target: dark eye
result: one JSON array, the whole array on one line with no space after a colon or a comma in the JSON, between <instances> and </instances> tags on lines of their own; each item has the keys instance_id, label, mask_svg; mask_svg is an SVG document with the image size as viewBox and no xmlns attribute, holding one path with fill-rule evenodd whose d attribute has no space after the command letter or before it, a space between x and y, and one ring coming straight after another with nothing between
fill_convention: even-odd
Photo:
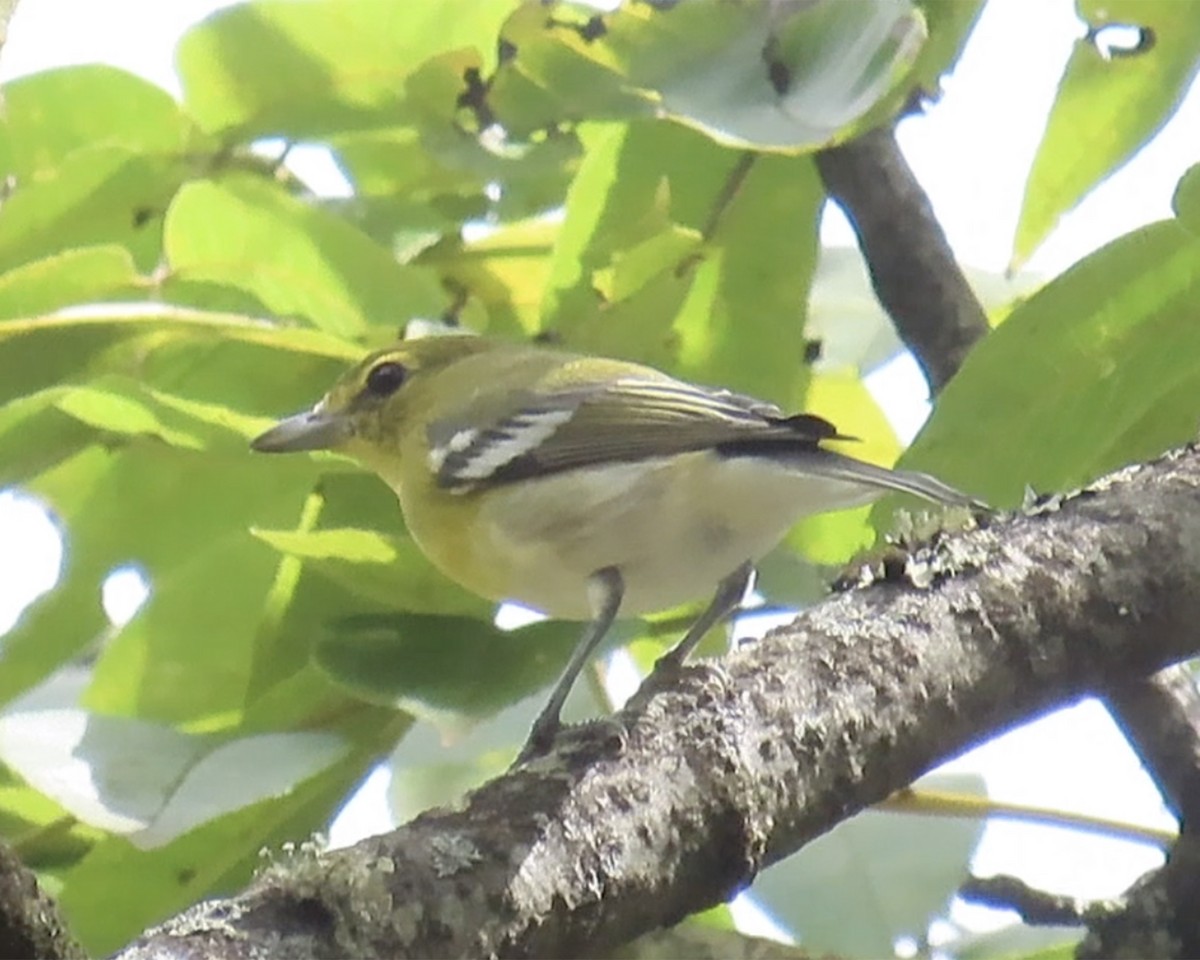
<instances>
[{"instance_id":1,"label":"dark eye","mask_svg":"<svg viewBox=\"0 0 1200 960\"><path fill-rule=\"evenodd\" d=\"M371 394L378 397L388 397L402 386L407 376L407 370L402 364L391 361L386 361L378 364L369 371L365 382L366 390Z\"/></svg>"}]
</instances>

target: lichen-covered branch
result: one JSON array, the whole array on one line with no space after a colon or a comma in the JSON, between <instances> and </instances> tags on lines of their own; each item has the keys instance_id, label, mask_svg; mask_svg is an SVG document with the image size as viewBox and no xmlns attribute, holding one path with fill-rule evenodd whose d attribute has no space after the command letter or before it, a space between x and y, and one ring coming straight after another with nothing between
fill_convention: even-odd
<instances>
[{"instance_id":1,"label":"lichen-covered branch","mask_svg":"<svg viewBox=\"0 0 1200 960\"><path fill-rule=\"evenodd\" d=\"M804 613L790 625L721 659L694 664L656 692L642 690L618 717L623 737L609 723L578 728L561 738L553 755L481 786L456 810L430 810L397 830L336 853L304 855L270 869L236 898L204 904L152 931L120 956L126 958L194 956L590 956L730 897L766 867L945 759L1016 723L1104 687L1119 676L1145 675L1195 652L1200 614L1200 452L1190 449L1121 473L1051 509L991 520L979 528L943 535L908 557L909 574L849 589Z\"/></svg>"}]
</instances>

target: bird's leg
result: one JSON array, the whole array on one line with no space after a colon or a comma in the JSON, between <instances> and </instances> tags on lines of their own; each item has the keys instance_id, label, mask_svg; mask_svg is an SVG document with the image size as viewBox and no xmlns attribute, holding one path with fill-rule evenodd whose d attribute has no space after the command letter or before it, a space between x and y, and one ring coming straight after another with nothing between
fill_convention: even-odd
<instances>
[{"instance_id":1,"label":"bird's leg","mask_svg":"<svg viewBox=\"0 0 1200 960\"><path fill-rule=\"evenodd\" d=\"M694 622L677 645L658 660L649 679L650 684L662 680L676 672L708 631L739 607L752 577L754 568L752 563L746 562L719 583L710 603Z\"/></svg>"},{"instance_id":2,"label":"bird's leg","mask_svg":"<svg viewBox=\"0 0 1200 960\"><path fill-rule=\"evenodd\" d=\"M623 597L624 583L617 567L605 567L593 573L587 582L588 596L593 616L573 651L546 704L536 719L525 744L514 763L518 766L548 751L561 726L560 713L576 679L615 620Z\"/></svg>"}]
</instances>

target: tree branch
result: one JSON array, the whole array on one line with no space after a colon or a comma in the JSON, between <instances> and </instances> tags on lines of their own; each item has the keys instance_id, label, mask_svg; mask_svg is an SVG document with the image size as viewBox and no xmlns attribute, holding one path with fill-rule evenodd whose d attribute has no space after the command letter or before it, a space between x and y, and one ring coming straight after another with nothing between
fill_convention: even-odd
<instances>
[{"instance_id":1,"label":"tree branch","mask_svg":"<svg viewBox=\"0 0 1200 960\"><path fill-rule=\"evenodd\" d=\"M266 870L241 896L198 906L134 943L121 957L243 956L568 956L603 950L731 897L763 869L942 761L998 731L1131 675L1143 675L1196 652L1200 595L1200 453L1189 447L1150 465L1121 472L1055 508L1003 518L969 531L943 534L910 556L908 575L848 590L805 612L790 625L719 660L692 665L656 693L643 689L618 716L625 735L615 739L612 724L593 724L567 732L549 757L481 786L455 810L430 810L396 831L339 852L301 856Z\"/></svg>"},{"instance_id":2,"label":"tree branch","mask_svg":"<svg viewBox=\"0 0 1200 960\"><path fill-rule=\"evenodd\" d=\"M1018 878L1005 875L986 877L969 877L958 890L959 896L971 902L998 909L1008 909L1017 912L1026 925L1083 925L1085 915L1094 905L1080 899L1033 888Z\"/></svg>"},{"instance_id":3,"label":"tree branch","mask_svg":"<svg viewBox=\"0 0 1200 960\"><path fill-rule=\"evenodd\" d=\"M1183 665L1174 665L1151 677L1120 681L1103 693L1115 719L1158 787L1167 805L1180 820L1200 827L1200 694L1190 669Z\"/></svg>"},{"instance_id":4,"label":"tree branch","mask_svg":"<svg viewBox=\"0 0 1200 960\"><path fill-rule=\"evenodd\" d=\"M898 147L891 127L882 127L816 155L817 166L829 194L840 204L854 227L879 300L892 318L898 333L921 366L935 394L951 379L972 347L989 329L986 314L959 268L930 203Z\"/></svg>"},{"instance_id":5,"label":"tree branch","mask_svg":"<svg viewBox=\"0 0 1200 960\"><path fill-rule=\"evenodd\" d=\"M1170 853L1166 865L1142 877L1124 896L1122 908L1088 915L1088 933L1075 955L1083 960L1104 960L1131 957L1188 958L1200 956L1200 912L1195 909L1200 896L1200 842L1193 833L1185 829Z\"/></svg>"},{"instance_id":6,"label":"tree branch","mask_svg":"<svg viewBox=\"0 0 1200 960\"><path fill-rule=\"evenodd\" d=\"M921 365L935 393L955 374L975 342L987 334L986 317L950 249L926 197L899 150L892 128L881 128L839 148L818 155L818 165L830 194L839 201L856 227L862 252L868 262L877 294L891 316L899 334ZM1188 668L1175 667L1157 676L1137 679L1119 678L1102 694L1115 719L1178 818L1200 825L1200 693Z\"/></svg>"},{"instance_id":7,"label":"tree branch","mask_svg":"<svg viewBox=\"0 0 1200 960\"><path fill-rule=\"evenodd\" d=\"M0 843L0 957L4 960L35 957L45 960L84 960L86 953L71 937L55 903L41 888L33 872L27 868L9 845Z\"/></svg>"}]
</instances>

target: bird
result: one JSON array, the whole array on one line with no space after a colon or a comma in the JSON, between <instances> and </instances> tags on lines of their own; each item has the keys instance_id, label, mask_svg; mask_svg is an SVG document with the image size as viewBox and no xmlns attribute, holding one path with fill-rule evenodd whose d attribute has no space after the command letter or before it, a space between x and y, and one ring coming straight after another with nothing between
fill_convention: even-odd
<instances>
[{"instance_id":1,"label":"bird","mask_svg":"<svg viewBox=\"0 0 1200 960\"><path fill-rule=\"evenodd\" d=\"M552 617L588 622L518 757L518 764L549 751L561 726L561 709L576 679L617 618L654 612L707 597L708 604L654 672L677 669L707 632L740 606L758 561L804 516L863 505L890 491L909 493L935 503L978 508L981 503L928 474L879 467L825 447L827 442L845 439L829 421L809 413L787 414L769 402L726 389L697 385L639 363L569 352L555 347L472 335L443 335L404 340L370 354L346 372L310 410L282 420L252 441L252 450L270 453L329 450L350 456L393 488L412 538L437 568L469 590L489 600L518 602Z\"/></svg>"}]
</instances>

